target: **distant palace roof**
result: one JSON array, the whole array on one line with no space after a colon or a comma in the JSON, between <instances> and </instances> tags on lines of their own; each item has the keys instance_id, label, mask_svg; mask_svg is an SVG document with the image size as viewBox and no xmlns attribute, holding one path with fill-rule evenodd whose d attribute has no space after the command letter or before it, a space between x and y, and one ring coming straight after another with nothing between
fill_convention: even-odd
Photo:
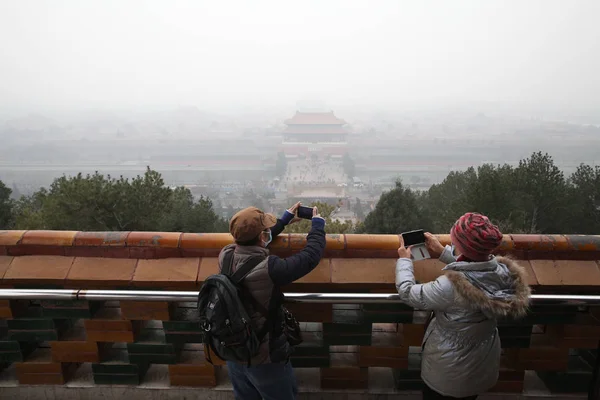
<instances>
[{"instance_id":1,"label":"distant palace roof","mask_svg":"<svg viewBox=\"0 0 600 400\"><path fill-rule=\"evenodd\" d=\"M309 126L301 126L295 124L287 126L283 133L288 134L348 134L340 125L334 125L323 127L317 127L313 129Z\"/></svg>"},{"instance_id":2,"label":"distant palace roof","mask_svg":"<svg viewBox=\"0 0 600 400\"><path fill-rule=\"evenodd\" d=\"M345 125L346 121L338 118L334 115L333 111L329 112L322 113L318 112L304 112L296 111L296 114L290 119L283 121L288 125L313 125L311 124L320 125Z\"/></svg>"}]
</instances>

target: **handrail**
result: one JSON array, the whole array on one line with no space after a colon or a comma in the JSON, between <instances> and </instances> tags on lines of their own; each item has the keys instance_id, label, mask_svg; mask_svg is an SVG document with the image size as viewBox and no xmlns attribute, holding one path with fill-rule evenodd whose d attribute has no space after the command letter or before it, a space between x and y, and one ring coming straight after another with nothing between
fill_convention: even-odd
<instances>
[{"instance_id":1,"label":"handrail","mask_svg":"<svg viewBox=\"0 0 600 400\"><path fill-rule=\"evenodd\" d=\"M54 289L0 289L0 300L80 300L103 301L120 301L124 300L135 301L165 301L196 302L199 292L195 291L120 290ZM391 303L400 302L399 294L363 293L285 293L285 301L291 303L321 303L344 304L379 303ZM577 306L600 305L600 295L570 295L534 294L529 297L534 305L566 305Z\"/></svg>"}]
</instances>

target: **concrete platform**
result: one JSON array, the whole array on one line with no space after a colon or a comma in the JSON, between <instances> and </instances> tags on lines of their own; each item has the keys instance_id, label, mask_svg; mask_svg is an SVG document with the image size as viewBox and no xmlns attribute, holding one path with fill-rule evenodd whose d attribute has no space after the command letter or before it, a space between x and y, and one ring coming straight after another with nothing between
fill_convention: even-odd
<instances>
[{"instance_id":1,"label":"concrete platform","mask_svg":"<svg viewBox=\"0 0 600 400\"><path fill-rule=\"evenodd\" d=\"M179 399L228 400L234 399L232 388L225 368L221 369L218 377L219 385L214 389L175 387L169 385L167 365L153 365L148 371L142 384L138 386L94 385L90 364L82 364L72 379L65 386L32 386L18 385L15 375L14 367L10 367L0 374L0 399L53 400L90 400L94 399L157 400ZM324 391L320 389L320 379L318 369L296 369L300 393L297 399L306 400L356 400L371 399L375 400L400 399L420 400L421 396L419 392L409 391L401 392L394 390L391 370L383 368L372 368L369 373L370 387L369 391ZM498 393L481 395L480 400L511 400L586 399L588 394L568 395L550 393L534 372L528 370L525 381L525 390L523 394L508 394Z\"/></svg>"}]
</instances>

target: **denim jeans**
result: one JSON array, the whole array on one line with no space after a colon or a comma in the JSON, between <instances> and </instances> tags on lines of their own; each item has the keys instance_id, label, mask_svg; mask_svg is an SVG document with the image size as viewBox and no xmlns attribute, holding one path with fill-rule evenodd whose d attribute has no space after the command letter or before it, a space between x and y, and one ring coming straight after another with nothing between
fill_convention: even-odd
<instances>
[{"instance_id":1,"label":"denim jeans","mask_svg":"<svg viewBox=\"0 0 600 400\"><path fill-rule=\"evenodd\" d=\"M245 365L232 362L227 362L227 367L232 384L236 400L292 400L296 399L297 393L297 385L293 369L290 362L284 364L276 363L258 365L249 367Z\"/></svg>"}]
</instances>

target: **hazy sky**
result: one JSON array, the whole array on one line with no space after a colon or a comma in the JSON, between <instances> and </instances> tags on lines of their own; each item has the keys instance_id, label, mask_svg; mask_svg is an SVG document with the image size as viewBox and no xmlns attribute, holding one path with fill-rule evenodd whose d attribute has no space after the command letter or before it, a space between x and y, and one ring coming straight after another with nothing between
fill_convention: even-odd
<instances>
[{"instance_id":1,"label":"hazy sky","mask_svg":"<svg viewBox=\"0 0 600 400\"><path fill-rule=\"evenodd\" d=\"M282 1L224 1L209 0L179 1L87 0L59 1L0 0L0 108L135 107L193 105L207 109L216 108L292 104L301 99L318 99L338 106L361 105L389 107L410 102L497 101L537 102L600 107L600 0L561 0L387 1Z\"/></svg>"}]
</instances>

